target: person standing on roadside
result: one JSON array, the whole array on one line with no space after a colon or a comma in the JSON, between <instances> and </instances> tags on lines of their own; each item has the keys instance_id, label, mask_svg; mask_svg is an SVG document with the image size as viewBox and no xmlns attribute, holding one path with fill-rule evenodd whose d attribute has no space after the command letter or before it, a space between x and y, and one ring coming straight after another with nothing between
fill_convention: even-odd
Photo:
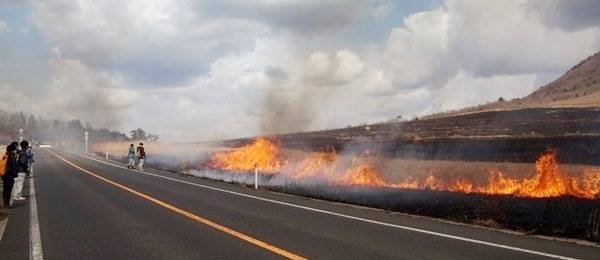
<instances>
[{"instance_id":1,"label":"person standing on roadside","mask_svg":"<svg viewBox=\"0 0 600 260\"><path fill-rule=\"evenodd\" d=\"M12 192L15 180L16 177L17 179L18 173L17 150L17 146L13 143L7 147L5 157L6 155L6 163L4 175L2 176L3 186L3 201L4 207L13 209L14 207L12 200Z\"/></svg>"},{"instance_id":2,"label":"person standing on roadside","mask_svg":"<svg viewBox=\"0 0 600 260\"><path fill-rule=\"evenodd\" d=\"M14 186L12 192L12 196L15 201L25 200L26 199L22 196L22 192L26 175L30 172L31 160L33 156L30 149L29 150L29 145L28 141L24 140L19 144L21 149L18 153L17 162L18 160L18 175L15 181Z\"/></svg>"},{"instance_id":3,"label":"person standing on roadside","mask_svg":"<svg viewBox=\"0 0 600 260\"><path fill-rule=\"evenodd\" d=\"M29 152L28 152L30 157L29 158L29 172L28 172L26 177L29 178L33 177L33 163L35 162L34 158L34 154L32 150L32 144L29 144L28 148Z\"/></svg>"},{"instance_id":4,"label":"person standing on roadside","mask_svg":"<svg viewBox=\"0 0 600 260\"><path fill-rule=\"evenodd\" d=\"M134 146L134 144L130 144L130 146L128 150L128 158L129 160L128 169L133 169L135 168L135 164L136 150Z\"/></svg>"},{"instance_id":5,"label":"person standing on roadside","mask_svg":"<svg viewBox=\"0 0 600 260\"><path fill-rule=\"evenodd\" d=\"M138 169L142 171L144 171L143 167L146 157L145 149L144 148L143 143L139 143L139 146L137 147L138 157L139 162L138 163Z\"/></svg>"}]
</instances>

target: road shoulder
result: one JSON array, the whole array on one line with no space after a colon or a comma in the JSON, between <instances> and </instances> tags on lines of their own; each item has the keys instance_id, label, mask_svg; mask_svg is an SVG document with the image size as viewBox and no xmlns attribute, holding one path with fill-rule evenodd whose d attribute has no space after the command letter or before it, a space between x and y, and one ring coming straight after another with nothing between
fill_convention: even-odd
<instances>
[{"instance_id":1,"label":"road shoulder","mask_svg":"<svg viewBox=\"0 0 600 260\"><path fill-rule=\"evenodd\" d=\"M9 217L11 221L6 221L4 233L0 242L0 259L9 259L13 260L24 259L29 259L29 211L29 196L30 198L29 189L29 182L26 180L23 192L24 197L28 198L27 200L16 202L14 210L12 209Z\"/></svg>"}]
</instances>

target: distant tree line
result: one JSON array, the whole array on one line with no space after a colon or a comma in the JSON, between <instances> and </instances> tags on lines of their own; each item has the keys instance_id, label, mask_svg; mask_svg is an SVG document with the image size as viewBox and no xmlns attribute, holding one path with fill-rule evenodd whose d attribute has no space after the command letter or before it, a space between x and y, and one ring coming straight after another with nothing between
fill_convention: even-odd
<instances>
[{"instance_id":1,"label":"distant tree line","mask_svg":"<svg viewBox=\"0 0 600 260\"><path fill-rule=\"evenodd\" d=\"M143 140L154 141L158 141L159 137L158 135L152 134L146 134L146 133L143 129L139 128L130 131L130 136L132 140Z\"/></svg>"},{"instance_id":2,"label":"distant tree line","mask_svg":"<svg viewBox=\"0 0 600 260\"><path fill-rule=\"evenodd\" d=\"M124 133L103 128L95 128L88 124L82 123L79 119L65 120L48 119L41 117L37 117L31 114L20 112L9 112L0 110L0 144L5 144L19 140L21 136L25 139L39 143L58 144L69 147L78 148L83 144L84 134L87 130L90 144L102 142L138 140L158 141L158 135L148 134L142 129L131 130L131 138Z\"/></svg>"}]
</instances>

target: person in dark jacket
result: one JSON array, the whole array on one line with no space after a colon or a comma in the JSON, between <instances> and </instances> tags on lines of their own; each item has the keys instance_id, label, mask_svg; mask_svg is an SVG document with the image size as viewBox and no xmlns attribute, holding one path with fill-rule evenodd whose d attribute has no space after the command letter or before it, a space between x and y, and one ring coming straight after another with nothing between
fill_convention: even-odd
<instances>
[{"instance_id":1,"label":"person in dark jacket","mask_svg":"<svg viewBox=\"0 0 600 260\"><path fill-rule=\"evenodd\" d=\"M140 171L144 171L143 167L146 157L145 149L144 148L143 143L139 143L139 146L137 147L138 159L138 168Z\"/></svg>"},{"instance_id":2,"label":"person in dark jacket","mask_svg":"<svg viewBox=\"0 0 600 260\"><path fill-rule=\"evenodd\" d=\"M11 195L14 184L15 179L18 175L18 172L17 149L18 146L13 143L7 147L6 152L7 159L6 160L6 173L2 176L3 184L3 202L5 207L10 208L14 208L14 204L12 206Z\"/></svg>"},{"instance_id":3,"label":"person in dark jacket","mask_svg":"<svg viewBox=\"0 0 600 260\"><path fill-rule=\"evenodd\" d=\"M19 167L18 174L13 187L12 194L13 201L26 200L22 195L22 191L23 189L26 176L29 172L33 155L29 148L29 144L27 140L23 140L19 145L21 149L18 153L17 159Z\"/></svg>"}]
</instances>

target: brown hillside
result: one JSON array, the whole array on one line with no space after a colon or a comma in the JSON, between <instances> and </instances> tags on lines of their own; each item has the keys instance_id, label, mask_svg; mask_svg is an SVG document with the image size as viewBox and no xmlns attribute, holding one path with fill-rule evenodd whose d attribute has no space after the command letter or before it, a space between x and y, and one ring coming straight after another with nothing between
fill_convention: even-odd
<instances>
[{"instance_id":1,"label":"brown hillside","mask_svg":"<svg viewBox=\"0 0 600 260\"><path fill-rule=\"evenodd\" d=\"M468 113L474 113L488 111L524 109L522 108L563 107L600 107L600 52L599 52L582 61L557 79L546 85L541 87L526 97L514 99L510 101L498 101L483 105L447 112L427 116L424 118L433 118L451 116Z\"/></svg>"},{"instance_id":2,"label":"brown hillside","mask_svg":"<svg viewBox=\"0 0 600 260\"><path fill-rule=\"evenodd\" d=\"M522 103L530 105L539 104L553 104L559 102L565 105L571 105L575 106L591 104L600 105L600 99L596 98L592 100L586 99L587 95L597 97L600 91L600 53L596 53L572 68L562 76L556 80L540 88L532 93L528 96L522 99Z\"/></svg>"}]
</instances>

